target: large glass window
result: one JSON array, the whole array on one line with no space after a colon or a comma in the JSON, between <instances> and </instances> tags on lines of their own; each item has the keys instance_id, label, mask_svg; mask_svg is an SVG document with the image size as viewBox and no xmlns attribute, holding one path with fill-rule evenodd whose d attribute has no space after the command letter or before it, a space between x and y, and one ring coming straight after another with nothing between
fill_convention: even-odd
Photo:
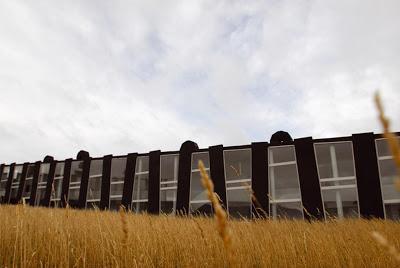
<instances>
[{"instance_id":1,"label":"large glass window","mask_svg":"<svg viewBox=\"0 0 400 268\"><path fill-rule=\"evenodd\" d=\"M62 186L62 182L63 180L65 163L63 162L57 162L56 165L55 170L55 174L51 191L50 206L55 207L61 207L61 200Z\"/></svg>"},{"instance_id":2,"label":"large glass window","mask_svg":"<svg viewBox=\"0 0 400 268\"><path fill-rule=\"evenodd\" d=\"M100 204L101 192L102 173L103 165L103 160L101 159L94 159L96 160L91 160L90 167L88 183L86 207L89 208L98 208Z\"/></svg>"},{"instance_id":3,"label":"large glass window","mask_svg":"<svg viewBox=\"0 0 400 268\"><path fill-rule=\"evenodd\" d=\"M49 174L50 164L48 163L42 163L40 167L40 170L39 175L37 188L35 201L35 205L39 205L44 200L45 196L46 188Z\"/></svg>"},{"instance_id":4,"label":"large glass window","mask_svg":"<svg viewBox=\"0 0 400 268\"><path fill-rule=\"evenodd\" d=\"M147 211L148 203L148 197L149 175L149 156L142 156L137 158L136 163L134 183L133 189L132 210L137 213Z\"/></svg>"},{"instance_id":5,"label":"large glass window","mask_svg":"<svg viewBox=\"0 0 400 268\"><path fill-rule=\"evenodd\" d=\"M171 214L175 213L176 208L177 190L178 177L179 159L179 154L174 154L172 155L161 155L160 158L160 213Z\"/></svg>"},{"instance_id":6,"label":"large glass window","mask_svg":"<svg viewBox=\"0 0 400 268\"><path fill-rule=\"evenodd\" d=\"M269 204L270 202L269 212L273 219L280 218L289 218L287 219L303 218L303 210L297 165L294 146L290 145L291 146L277 146L268 148L269 184Z\"/></svg>"},{"instance_id":7,"label":"large glass window","mask_svg":"<svg viewBox=\"0 0 400 268\"><path fill-rule=\"evenodd\" d=\"M376 145L379 169L381 187L384 206L385 210L385 214L386 218L400 220L400 192L396 189L395 182L397 178L398 173L389 147L387 143L387 139L376 139Z\"/></svg>"},{"instance_id":8,"label":"large glass window","mask_svg":"<svg viewBox=\"0 0 400 268\"><path fill-rule=\"evenodd\" d=\"M206 172L210 175L210 171L209 152L201 152L197 153L193 153L192 156L191 178L190 193L190 212L193 214L199 214L212 215L212 205L207 196L207 192L202 185L201 180L200 169L199 171L198 164L199 160L202 160L204 164Z\"/></svg>"},{"instance_id":9,"label":"large glass window","mask_svg":"<svg viewBox=\"0 0 400 268\"><path fill-rule=\"evenodd\" d=\"M27 169L27 173L23 189L22 199L24 203L25 202L28 203L30 199L30 196L32 188L33 179L35 168L35 164L29 164Z\"/></svg>"},{"instance_id":10,"label":"large glass window","mask_svg":"<svg viewBox=\"0 0 400 268\"><path fill-rule=\"evenodd\" d=\"M322 196L324 207L325 217L333 217L337 218L352 217L359 217L358 195L356 181L353 152L352 142L335 142L333 143L319 143L314 145L320 183Z\"/></svg>"},{"instance_id":11,"label":"large glass window","mask_svg":"<svg viewBox=\"0 0 400 268\"><path fill-rule=\"evenodd\" d=\"M12 179L11 192L10 198L13 199L15 199L17 196L21 179L22 173L23 165L16 165L14 171Z\"/></svg>"},{"instance_id":12,"label":"large glass window","mask_svg":"<svg viewBox=\"0 0 400 268\"><path fill-rule=\"evenodd\" d=\"M4 200L5 198L6 187L8 179L8 177L10 170L10 166L4 166L3 171L1 175L0 184L0 201Z\"/></svg>"},{"instance_id":13,"label":"large glass window","mask_svg":"<svg viewBox=\"0 0 400 268\"><path fill-rule=\"evenodd\" d=\"M251 209L252 205L251 200L251 180L252 176L251 171L251 149L242 149L238 150L228 150L224 151L224 163L227 198L228 212L231 217L239 218L244 217L251 218Z\"/></svg>"},{"instance_id":14,"label":"large glass window","mask_svg":"<svg viewBox=\"0 0 400 268\"><path fill-rule=\"evenodd\" d=\"M69 205L73 206L77 206L79 201L79 197L81 181L82 177L83 167L83 163L85 162L78 160L74 161L72 161L71 166L70 182L69 187L68 201Z\"/></svg>"},{"instance_id":15,"label":"large glass window","mask_svg":"<svg viewBox=\"0 0 400 268\"><path fill-rule=\"evenodd\" d=\"M112 159L111 174L110 197L110 209L114 210L118 210L120 208L122 200L123 191L125 176L126 167L127 159L126 157L121 157Z\"/></svg>"}]
</instances>

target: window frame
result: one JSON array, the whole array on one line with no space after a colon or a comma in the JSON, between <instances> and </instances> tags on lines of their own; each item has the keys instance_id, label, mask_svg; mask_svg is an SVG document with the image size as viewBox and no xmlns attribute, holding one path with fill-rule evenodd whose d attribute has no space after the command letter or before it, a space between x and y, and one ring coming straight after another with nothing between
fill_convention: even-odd
<instances>
[{"instance_id":1,"label":"window frame","mask_svg":"<svg viewBox=\"0 0 400 268\"><path fill-rule=\"evenodd\" d=\"M209 151L196 151L191 154L190 170L190 175L189 194L189 214L192 214L191 204L209 204L211 207L212 212L213 210L213 209L211 201L207 199L200 200L196 200L192 201L192 185L193 173L196 172L200 173L200 169L198 168L192 169L194 157L195 154L207 154L209 164L210 165L210 160ZM209 166L204 168L206 172L210 173L211 170Z\"/></svg>"},{"instance_id":2,"label":"window frame","mask_svg":"<svg viewBox=\"0 0 400 268\"><path fill-rule=\"evenodd\" d=\"M161 205L161 195L162 191L173 190L175 191L175 199L173 202L173 208L171 213L165 213L166 214L171 214L171 215L176 213L176 206L178 189L178 185L179 167L179 153L175 153L173 154L164 154L160 155L160 187L159 192L160 196L159 201L159 213L164 213L162 210ZM164 157L174 157L174 180L172 181L162 181L162 158ZM165 185L173 185L171 186L163 186Z\"/></svg>"},{"instance_id":3,"label":"window frame","mask_svg":"<svg viewBox=\"0 0 400 268\"><path fill-rule=\"evenodd\" d=\"M252 160L252 149L250 148L242 148L238 149L229 149L223 150L223 158L224 172L225 188L226 202L227 206L226 210L229 216L229 208L228 191L231 190L231 191L238 190L247 190L249 194L250 204L250 218L253 218L252 207L253 209L252 198ZM226 163L226 159L225 152L237 152L240 151L249 151L250 167L250 176L248 179L228 180L227 181ZM238 183L248 183L248 185L237 186L233 186L229 187L229 184L233 185Z\"/></svg>"},{"instance_id":4,"label":"window frame","mask_svg":"<svg viewBox=\"0 0 400 268\"><path fill-rule=\"evenodd\" d=\"M304 208L302 198L301 188L297 162L296 149L293 144L289 144L285 145L280 145L268 146L267 148L268 162L267 160L268 176L268 196L269 206L268 210L270 218L277 219L279 215L272 215L271 210L271 204L287 204L300 203L301 212L302 216L302 219L304 219ZM298 186L298 190L301 198L294 198L274 200L271 199L271 193L272 187L270 187L271 177L272 177L270 172L271 168L279 167L280 166L294 165L296 170L296 174ZM293 150L294 160L290 161L281 162L275 163L270 163L271 155L273 148L283 148L286 147L291 147Z\"/></svg>"},{"instance_id":5,"label":"window frame","mask_svg":"<svg viewBox=\"0 0 400 268\"><path fill-rule=\"evenodd\" d=\"M319 182L319 185L321 194L321 198L323 207L324 217L325 221L327 218L327 212L325 208L325 203L322 191L337 190L346 189L355 189L357 202L358 216L357 218L361 218L360 207L357 180L357 175L356 171L354 154L353 141L349 140L342 140L344 141L320 142L314 142L313 145L315 160ZM320 172L318 166L318 162L317 151L316 149L317 145L328 145L341 144L346 143L350 144L351 152L351 160L352 158L354 176L335 177L322 179L322 182L330 182L330 181L334 182L339 181L354 180L354 185L349 185L321 186L321 179ZM330 163L332 166L332 174L333 172L332 158L330 154L331 161ZM336 150L335 151L335 161L337 164L337 159ZM338 219L342 219L346 217L339 217L339 210L338 212ZM334 174L331 175L334 176ZM342 207L343 210L343 204Z\"/></svg>"},{"instance_id":6,"label":"window frame","mask_svg":"<svg viewBox=\"0 0 400 268\"><path fill-rule=\"evenodd\" d=\"M399 204L400 206L400 198L396 199L391 199L385 200L384 198L382 181L381 168L380 164L381 160L390 160L394 161L393 156L392 154L388 156L379 156L378 145L378 141L386 141L387 144L387 138L382 137L374 140L375 144L376 156L378 167L379 176L379 180L381 192L382 202L384 214L384 218L387 219L386 206L386 204L390 205L391 204ZM396 139L400 142L400 137L396 135Z\"/></svg>"},{"instance_id":7,"label":"window frame","mask_svg":"<svg viewBox=\"0 0 400 268\"><path fill-rule=\"evenodd\" d=\"M139 211L140 207L140 204L147 203L147 205L149 201L148 194L146 199L134 199L135 193L135 183L137 179L137 176L143 175L147 175L147 181L149 184L149 175L150 171L149 160L149 155L143 155L137 157L135 166L134 182L132 188L133 186L131 205L131 209L133 212L133 208L134 202L136 206L135 213L137 214L142 212L143 211ZM137 164L138 166L138 160L141 158L147 158L148 164L148 166L147 171L142 171L138 172L138 168L136 168ZM140 198L141 188L140 180L139 179L138 182L139 183L136 195ZM145 210L148 211L148 209Z\"/></svg>"}]
</instances>

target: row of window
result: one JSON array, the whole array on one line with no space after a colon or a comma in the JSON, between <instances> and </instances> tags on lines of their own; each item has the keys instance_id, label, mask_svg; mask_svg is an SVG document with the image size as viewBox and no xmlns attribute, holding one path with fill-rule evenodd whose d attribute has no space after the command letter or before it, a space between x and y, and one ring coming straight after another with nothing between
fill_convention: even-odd
<instances>
[{"instance_id":1,"label":"row of window","mask_svg":"<svg viewBox=\"0 0 400 268\"><path fill-rule=\"evenodd\" d=\"M359 205L352 142L318 143L314 144L317 167L325 217L359 217ZM293 145L268 147L268 179L269 215L273 218L303 218L303 209L295 149ZM252 214L252 169L251 148L232 150L225 150L223 154L226 186L227 210L230 216L251 218ZM400 219L400 193L394 188L394 180L397 173L391 154L384 139L377 139L376 143L377 155L384 208L386 218L395 219ZM176 213L176 208L179 161L179 154L170 154L160 156L160 212L167 214ZM212 207L200 180L200 172L197 165L198 161L202 160L208 173L210 172L210 161L208 152L197 152L192 154L191 167L189 208L191 213L212 214ZM139 156L136 161L131 210L138 213L146 211L148 206L149 172L149 156ZM109 209L118 209L121 203L123 191L127 157L112 158L111 171ZM98 207L100 202L103 159L95 159L91 161L86 202L86 208ZM83 161L76 160L72 162L68 198L68 203L73 204L79 202L79 197L83 167ZM55 168L55 175L50 198L52 206L60 206L64 163L58 161ZM50 165L44 162L40 167L35 203L38 206L44 198ZM25 182L22 193L22 198L29 201L34 171L34 164L29 164ZM22 173L22 165L16 165L13 173L10 198L16 198ZM10 170L10 166L5 166L0 181L0 197L5 195L5 190Z\"/></svg>"}]
</instances>

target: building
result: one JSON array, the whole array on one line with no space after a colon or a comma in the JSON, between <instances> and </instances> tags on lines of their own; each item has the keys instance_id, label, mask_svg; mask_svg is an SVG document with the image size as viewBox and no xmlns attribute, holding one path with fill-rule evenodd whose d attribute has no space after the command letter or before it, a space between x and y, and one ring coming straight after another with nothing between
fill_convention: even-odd
<instances>
[{"instance_id":1,"label":"building","mask_svg":"<svg viewBox=\"0 0 400 268\"><path fill-rule=\"evenodd\" d=\"M175 214L197 213L212 214L212 207L200 182L200 175L197 165L199 159L203 161L215 184L215 190L231 217L254 217L324 219L330 217L354 217L400 219L400 193L395 190L394 183L396 169L386 142L381 134L363 133L345 137L322 139L302 138L293 140L286 132L277 132L271 138L270 142L257 142L249 145L225 147L221 145L200 149L194 142L188 141L183 143L179 151L164 152L154 151L144 154L132 153L122 156L107 155L99 158L93 158L85 151L79 152L76 159L57 161L48 156L42 161L31 163L1 165L0 197L2 203L16 204L23 201L33 206L65 207L67 205L77 208L95 208L117 210L122 204L134 212L141 212Z\"/></svg>"}]
</instances>

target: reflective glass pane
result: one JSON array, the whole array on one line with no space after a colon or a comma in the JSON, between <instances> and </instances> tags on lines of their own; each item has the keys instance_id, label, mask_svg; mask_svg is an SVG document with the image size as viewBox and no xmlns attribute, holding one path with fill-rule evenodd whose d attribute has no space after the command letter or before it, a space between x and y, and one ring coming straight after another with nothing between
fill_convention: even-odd
<instances>
[{"instance_id":1,"label":"reflective glass pane","mask_svg":"<svg viewBox=\"0 0 400 268\"><path fill-rule=\"evenodd\" d=\"M321 184L321 187L329 186L333 186L350 185L354 185L356 184L356 180L354 179L350 180L344 180L328 181L321 181L320 186Z\"/></svg>"},{"instance_id":2,"label":"reflective glass pane","mask_svg":"<svg viewBox=\"0 0 400 268\"><path fill-rule=\"evenodd\" d=\"M133 192L133 200L143 200L148 198L148 174L140 174L142 175L137 175L135 176Z\"/></svg>"},{"instance_id":3,"label":"reflective glass pane","mask_svg":"<svg viewBox=\"0 0 400 268\"><path fill-rule=\"evenodd\" d=\"M100 205L100 201L89 201L88 203L87 201L86 208L89 209L98 209Z\"/></svg>"},{"instance_id":4,"label":"reflective glass pane","mask_svg":"<svg viewBox=\"0 0 400 268\"><path fill-rule=\"evenodd\" d=\"M227 189L227 194L228 208L229 216L236 218L243 218L241 217L251 218L251 195L250 190L246 189Z\"/></svg>"},{"instance_id":5,"label":"reflective glass pane","mask_svg":"<svg viewBox=\"0 0 400 268\"><path fill-rule=\"evenodd\" d=\"M169 214L174 212L175 211L175 207L177 190L175 189L169 189L167 190L161 190L160 193L160 209L162 213Z\"/></svg>"},{"instance_id":6,"label":"reflective glass pane","mask_svg":"<svg viewBox=\"0 0 400 268\"><path fill-rule=\"evenodd\" d=\"M275 147L271 147L268 149L269 153L269 158L268 156L269 163L279 163L286 162L295 161L295 155L294 146L279 146Z\"/></svg>"},{"instance_id":7,"label":"reflective glass pane","mask_svg":"<svg viewBox=\"0 0 400 268\"><path fill-rule=\"evenodd\" d=\"M392 154L388 145L387 140L388 139L378 139L380 140L376 140L377 153L379 157L386 156L391 156ZM398 137L397 138L400 142L400 137Z\"/></svg>"},{"instance_id":8,"label":"reflective glass pane","mask_svg":"<svg viewBox=\"0 0 400 268\"><path fill-rule=\"evenodd\" d=\"M251 149L243 149L241 150L234 150L224 151L224 155L225 177L227 182L231 180L236 180L251 179Z\"/></svg>"},{"instance_id":9,"label":"reflective glass pane","mask_svg":"<svg viewBox=\"0 0 400 268\"><path fill-rule=\"evenodd\" d=\"M400 199L400 192L396 190L395 183L394 184L396 177L397 179L397 170L394 162L393 159L386 159L382 160L379 160L379 166L381 185L383 200L385 200Z\"/></svg>"},{"instance_id":10,"label":"reflective glass pane","mask_svg":"<svg viewBox=\"0 0 400 268\"><path fill-rule=\"evenodd\" d=\"M48 163L42 163L40 166L39 176L38 179L38 183L36 193L35 201L35 205L38 205L42 203L45 197L45 195L47 184L49 174L50 164Z\"/></svg>"},{"instance_id":11,"label":"reflective glass pane","mask_svg":"<svg viewBox=\"0 0 400 268\"><path fill-rule=\"evenodd\" d=\"M355 175L352 144L351 142L342 142L338 143L333 143L315 144L315 149L317 161L319 175L320 179L327 178L350 177Z\"/></svg>"},{"instance_id":12,"label":"reflective glass pane","mask_svg":"<svg viewBox=\"0 0 400 268\"><path fill-rule=\"evenodd\" d=\"M121 206L121 198L116 199L112 198L110 200L110 210L119 210Z\"/></svg>"},{"instance_id":13,"label":"reflective glass pane","mask_svg":"<svg viewBox=\"0 0 400 268\"><path fill-rule=\"evenodd\" d=\"M149 168L149 157L147 156L142 156L137 158L136 163L135 173L146 172L148 172Z\"/></svg>"},{"instance_id":14,"label":"reflective glass pane","mask_svg":"<svg viewBox=\"0 0 400 268\"><path fill-rule=\"evenodd\" d=\"M101 194L101 186L102 176L103 160L101 159L91 160L90 168L88 184L87 195L87 200L90 201L100 200Z\"/></svg>"},{"instance_id":15,"label":"reflective glass pane","mask_svg":"<svg viewBox=\"0 0 400 268\"><path fill-rule=\"evenodd\" d=\"M121 158L114 158L112 159L111 174L111 182L123 182L125 178L125 174L127 158L125 157Z\"/></svg>"},{"instance_id":16,"label":"reflective glass pane","mask_svg":"<svg viewBox=\"0 0 400 268\"><path fill-rule=\"evenodd\" d=\"M190 208L191 214L200 215L202 215L211 216L213 212L211 203L207 202L209 203L192 203L190 204Z\"/></svg>"},{"instance_id":17,"label":"reflective glass pane","mask_svg":"<svg viewBox=\"0 0 400 268\"><path fill-rule=\"evenodd\" d=\"M110 187L110 196L116 196L114 195L122 196L123 192L124 184L122 183L118 183L120 184L111 184Z\"/></svg>"},{"instance_id":18,"label":"reflective glass pane","mask_svg":"<svg viewBox=\"0 0 400 268\"><path fill-rule=\"evenodd\" d=\"M20 183L21 179L23 166L21 165L16 165L14 171L12 180L11 193L11 199L15 199L17 196Z\"/></svg>"},{"instance_id":19,"label":"reflective glass pane","mask_svg":"<svg viewBox=\"0 0 400 268\"><path fill-rule=\"evenodd\" d=\"M71 164L71 172L70 183L79 182L79 183L81 182L83 167L83 161L73 161Z\"/></svg>"},{"instance_id":20,"label":"reflective glass pane","mask_svg":"<svg viewBox=\"0 0 400 268\"><path fill-rule=\"evenodd\" d=\"M294 199L300 199L301 197L298 174L297 171L297 164L287 164L289 165L275 166L269 168L269 192L271 200Z\"/></svg>"},{"instance_id":21,"label":"reflective glass pane","mask_svg":"<svg viewBox=\"0 0 400 268\"><path fill-rule=\"evenodd\" d=\"M51 197L51 200L59 200L61 199L62 185L63 177L64 173L64 169L65 163L63 162L59 162L56 164L55 171L55 176L53 182Z\"/></svg>"},{"instance_id":22,"label":"reflective glass pane","mask_svg":"<svg viewBox=\"0 0 400 268\"><path fill-rule=\"evenodd\" d=\"M349 188L347 189L340 189L322 190L322 196L324 204L325 214L327 218L358 217L359 213L358 208L358 203L357 192L355 188Z\"/></svg>"},{"instance_id":23,"label":"reflective glass pane","mask_svg":"<svg viewBox=\"0 0 400 268\"><path fill-rule=\"evenodd\" d=\"M179 156L180 155L162 155L160 158L160 180L161 182L172 181L177 181L178 177Z\"/></svg>"},{"instance_id":24,"label":"reflective glass pane","mask_svg":"<svg viewBox=\"0 0 400 268\"><path fill-rule=\"evenodd\" d=\"M190 201L208 200L207 193L207 192L203 186L202 187L201 178L200 172L192 172L191 183ZM209 174L208 170L207 173Z\"/></svg>"},{"instance_id":25,"label":"reflective glass pane","mask_svg":"<svg viewBox=\"0 0 400 268\"><path fill-rule=\"evenodd\" d=\"M192 170L198 169L198 164L199 160L202 160L205 167L205 168L209 168L210 164L209 163L209 156L208 152L202 152L200 153L193 153L192 156Z\"/></svg>"},{"instance_id":26,"label":"reflective glass pane","mask_svg":"<svg viewBox=\"0 0 400 268\"><path fill-rule=\"evenodd\" d=\"M26 201L30 199L30 194L32 189L32 185L35 168L35 164L29 164L28 166L27 173L23 190L23 194L22 196Z\"/></svg>"},{"instance_id":27,"label":"reflective glass pane","mask_svg":"<svg viewBox=\"0 0 400 268\"><path fill-rule=\"evenodd\" d=\"M270 214L274 219L278 218L279 219L302 219L303 217L303 213L302 206L301 202L287 202L283 203L276 203L270 204Z\"/></svg>"},{"instance_id":28,"label":"reflective glass pane","mask_svg":"<svg viewBox=\"0 0 400 268\"><path fill-rule=\"evenodd\" d=\"M133 212L138 213L146 212L148 207L148 203L146 202L133 202L132 204L132 208L131 208Z\"/></svg>"},{"instance_id":29,"label":"reflective glass pane","mask_svg":"<svg viewBox=\"0 0 400 268\"><path fill-rule=\"evenodd\" d=\"M6 186L8 178L8 173L9 175L10 168L9 166L5 166L3 169L3 172L1 176L0 185L0 201L4 199L6 190Z\"/></svg>"},{"instance_id":30,"label":"reflective glass pane","mask_svg":"<svg viewBox=\"0 0 400 268\"><path fill-rule=\"evenodd\" d=\"M385 204L385 210L386 218L389 219L396 220L400 220L400 204L398 203L394 204Z\"/></svg>"}]
</instances>

